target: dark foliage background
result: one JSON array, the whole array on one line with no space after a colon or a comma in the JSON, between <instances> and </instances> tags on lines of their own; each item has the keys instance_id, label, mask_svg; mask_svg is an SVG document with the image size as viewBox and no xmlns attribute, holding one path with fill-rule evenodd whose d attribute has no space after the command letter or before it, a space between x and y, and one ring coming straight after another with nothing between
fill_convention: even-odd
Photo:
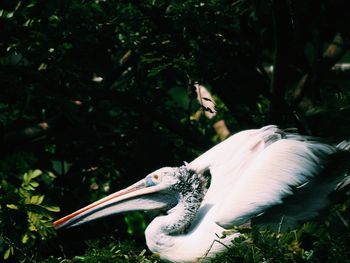
<instances>
[{"instance_id":1,"label":"dark foliage background","mask_svg":"<svg viewBox=\"0 0 350 263\"><path fill-rule=\"evenodd\" d=\"M222 130L215 128L223 119L226 127L231 133L272 123L285 127L297 127L301 133L324 137L335 141L350 137L350 101L348 59L350 15L346 0L297 1L283 0L261 0L207 1L187 0L167 1L149 0L141 1L27 0L10 0L0 2L0 145L1 149L0 172L0 252L7 261L32 261L49 260L63 262L65 258L88 262L106 262L110 259L152 262L157 260L144 255L143 229L152 216L139 213L115 216L74 229L56 234L51 225L53 218L57 218L131 183L162 166L179 166L184 160L189 161L222 139ZM263 243L256 232L248 233L245 242L255 244L260 254L252 254L251 246L244 246L228 254L225 260L235 262L232 254L238 254L237 260L255 261L264 260L273 243L288 247L279 257L297 260L313 261L322 257L316 252L325 251L323 245L315 246L315 242L331 240L335 251L343 253L341 258L329 257L335 262L349 256L346 249L347 235L339 242L335 242L329 228L314 227L304 229L314 250L291 245L296 239L276 237L273 233L265 234L269 243ZM195 81L205 85L211 92L217 104L218 113L212 120L205 117L197 100L194 85ZM349 219L348 204L336 207L343 225L348 226ZM129 244L118 242L133 239L132 250ZM92 240L98 242L86 244L83 240Z\"/></svg>"}]
</instances>

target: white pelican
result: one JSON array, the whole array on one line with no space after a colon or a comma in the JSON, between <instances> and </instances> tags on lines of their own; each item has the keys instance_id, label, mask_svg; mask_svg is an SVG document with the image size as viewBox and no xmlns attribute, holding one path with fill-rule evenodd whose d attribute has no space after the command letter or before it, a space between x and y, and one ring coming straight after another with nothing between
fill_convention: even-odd
<instances>
[{"instance_id":1,"label":"white pelican","mask_svg":"<svg viewBox=\"0 0 350 263\"><path fill-rule=\"evenodd\" d=\"M176 168L165 167L151 173L138 182L122 190L112 194L54 222L55 228L70 227L112 214L137 210L167 209L167 215L158 216L150 223L145 232L146 242L151 251L159 254L161 258L173 262L193 262L204 257L209 258L225 249L239 233L223 236L223 232L233 227L252 221L260 225L268 225L279 228L293 226L298 223L315 217L321 209L327 206L330 193L350 183L350 177L344 174L336 176L328 173L326 168L328 160L338 152L347 152L350 148L350 143L345 141L337 145L323 143L313 138L285 132L273 125L258 129L248 130L237 133L209 150L191 162ZM210 187L206 190L206 181L202 179L207 171L211 174Z\"/></svg>"}]
</instances>

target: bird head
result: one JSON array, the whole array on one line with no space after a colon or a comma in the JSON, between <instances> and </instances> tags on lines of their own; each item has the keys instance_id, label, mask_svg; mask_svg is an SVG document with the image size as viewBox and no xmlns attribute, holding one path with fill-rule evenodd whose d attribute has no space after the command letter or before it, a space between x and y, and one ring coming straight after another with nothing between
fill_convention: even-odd
<instances>
[{"instance_id":1,"label":"bird head","mask_svg":"<svg viewBox=\"0 0 350 263\"><path fill-rule=\"evenodd\" d=\"M114 193L80 209L54 222L55 229L72 227L78 225L103 217L113 214L132 211L141 210L145 211L150 210L158 210L169 209L173 207L178 203L180 199L188 193L194 192L198 192L202 193L204 183L202 179L194 172L190 170L185 166L179 167L165 167L157 170L151 173L144 178L128 187ZM204 194L199 194L199 202Z\"/></svg>"}]
</instances>

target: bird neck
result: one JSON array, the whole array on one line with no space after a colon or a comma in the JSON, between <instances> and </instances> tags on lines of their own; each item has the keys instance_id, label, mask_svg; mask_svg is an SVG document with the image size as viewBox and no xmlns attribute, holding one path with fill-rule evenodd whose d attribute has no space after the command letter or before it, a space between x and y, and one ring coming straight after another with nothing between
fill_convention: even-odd
<instances>
[{"instance_id":1,"label":"bird neck","mask_svg":"<svg viewBox=\"0 0 350 263\"><path fill-rule=\"evenodd\" d=\"M147 245L152 252L157 253L161 253L165 250L169 249L177 242L177 238L183 235L186 229L188 228L195 217L196 213L200 206L204 194L195 192L193 193L189 193L181 196L178 203L175 207L168 211L168 215L157 217L151 222L147 228L145 233Z\"/></svg>"}]
</instances>

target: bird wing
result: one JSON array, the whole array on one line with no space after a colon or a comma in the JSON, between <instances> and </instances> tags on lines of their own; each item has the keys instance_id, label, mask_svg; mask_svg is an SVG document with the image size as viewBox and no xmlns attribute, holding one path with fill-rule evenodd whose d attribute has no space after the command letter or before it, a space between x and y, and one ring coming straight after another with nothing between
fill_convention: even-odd
<instances>
[{"instance_id":1,"label":"bird wing","mask_svg":"<svg viewBox=\"0 0 350 263\"><path fill-rule=\"evenodd\" d=\"M213 147L190 163L188 164L188 168L197 172L198 173L203 173L206 169L215 170L224 167L222 164L230 164L224 168L235 167L236 163L242 163L242 159L246 159L247 154L243 155L243 153L248 153L250 152L255 153L259 151L267 145L281 138L283 133L274 125L270 125L259 129L254 129L242 131L233 135L222 142ZM219 172L214 175L220 177L222 173ZM235 162L235 164L230 163Z\"/></svg>"},{"instance_id":2,"label":"bird wing","mask_svg":"<svg viewBox=\"0 0 350 263\"><path fill-rule=\"evenodd\" d=\"M324 168L325 162L328 156L336 151L335 147L325 144L317 142L298 140L302 137L293 136L288 139L280 139L265 147L255 154L253 160L247 159L241 164L244 168L239 170L239 175L233 174L238 170L210 169L214 181L213 186L218 185L215 180L226 177L229 181L233 181L228 178L235 177L234 184L224 187L225 193L221 194L221 202L215 201L215 222L221 226L227 228L244 223L252 217L257 215L273 205L282 203L282 199L287 196L292 194L292 189L299 186L306 184ZM236 160L226 160L230 163ZM218 192L219 190L213 188L213 191ZM249 164L245 166L245 161Z\"/></svg>"},{"instance_id":3,"label":"bird wing","mask_svg":"<svg viewBox=\"0 0 350 263\"><path fill-rule=\"evenodd\" d=\"M273 125L269 125L259 129L246 130L235 134L219 144L215 146L188 164L188 168L195 171L199 174L202 174L209 169L211 176L211 182L210 187L207 192L203 204L210 204L211 206L221 201L223 196L234 186L244 172L251 164L260 153L269 145L283 137L283 132Z\"/></svg>"}]
</instances>

